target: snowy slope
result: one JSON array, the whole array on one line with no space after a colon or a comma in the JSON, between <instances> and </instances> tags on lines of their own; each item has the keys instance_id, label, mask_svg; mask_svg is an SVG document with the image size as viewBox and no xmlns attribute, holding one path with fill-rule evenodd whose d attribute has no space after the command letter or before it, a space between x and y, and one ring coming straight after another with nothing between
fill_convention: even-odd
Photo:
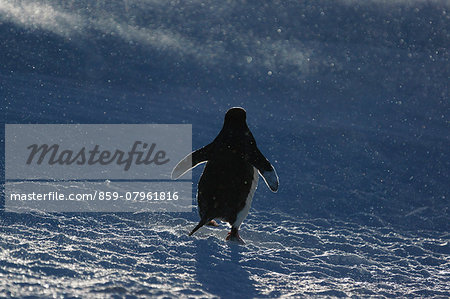
<instances>
[{"instance_id":1,"label":"snowy slope","mask_svg":"<svg viewBox=\"0 0 450 299\"><path fill-rule=\"evenodd\" d=\"M360 296L377 295L390 297L407 295L420 297L433 296L449 296L448 254L450 249L447 236L430 233L400 233L390 228L372 228L358 224L320 218L304 219L287 214L253 210L241 233L248 243L244 246L224 242L225 229L202 229L196 237L187 237L187 231L194 225L193 217L182 215L140 214L132 215L61 215L5 216L2 221L2 296L35 295L50 296L55 294L86 297L97 295L153 295L166 296L277 297L283 295L323 295L338 296L355 295Z\"/></svg>"},{"instance_id":2,"label":"snowy slope","mask_svg":"<svg viewBox=\"0 0 450 299\"><path fill-rule=\"evenodd\" d=\"M193 213L83 214L0 214L0 296L164 296L274 297L294 295L450 297L449 174L450 167L449 100L448 94L450 27L447 1L306 1L249 3L153 1L4 1L0 2L0 85L4 123L192 123L195 149L210 142L220 130L226 110L235 105L247 109L247 120L260 149L276 167L280 180L280 191L273 195L261 181L241 234L247 244L242 246L224 241L228 228L203 228L191 238L186 235L198 221L195 204ZM193 183L195 187L202 168L194 169Z\"/></svg>"}]
</instances>

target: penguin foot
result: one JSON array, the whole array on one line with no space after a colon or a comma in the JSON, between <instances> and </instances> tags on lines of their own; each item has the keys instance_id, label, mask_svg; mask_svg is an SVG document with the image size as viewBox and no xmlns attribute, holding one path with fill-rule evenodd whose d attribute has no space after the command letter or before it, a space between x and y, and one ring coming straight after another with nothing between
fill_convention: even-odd
<instances>
[{"instance_id":1,"label":"penguin foot","mask_svg":"<svg viewBox=\"0 0 450 299\"><path fill-rule=\"evenodd\" d=\"M206 225L209 226L217 227L220 225L214 220L209 221Z\"/></svg>"},{"instance_id":2,"label":"penguin foot","mask_svg":"<svg viewBox=\"0 0 450 299\"><path fill-rule=\"evenodd\" d=\"M227 241L232 241L237 242L241 244L245 244L245 243L239 235L238 230L239 229L233 228L232 228L230 232L228 234L226 238Z\"/></svg>"}]
</instances>

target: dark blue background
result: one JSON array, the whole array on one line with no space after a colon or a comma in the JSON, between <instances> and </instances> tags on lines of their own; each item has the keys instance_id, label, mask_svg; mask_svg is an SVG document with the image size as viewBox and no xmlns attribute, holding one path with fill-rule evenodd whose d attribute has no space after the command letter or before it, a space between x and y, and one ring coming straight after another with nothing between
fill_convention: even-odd
<instances>
[{"instance_id":1,"label":"dark blue background","mask_svg":"<svg viewBox=\"0 0 450 299\"><path fill-rule=\"evenodd\" d=\"M159 3L111 1L102 2L82 1L73 2L45 1L48 9L44 15L35 14L33 2L5 3L0 16L0 72L4 123L193 123L193 144L196 149L210 142L221 128L225 111L231 106L243 106L248 112L248 122L261 150L274 164L280 177L280 192L274 196L260 186L254 205L256 209L276 209L292 215L309 215L350 220L369 225L383 226L389 224L415 229L449 230L450 226L449 209L449 107L448 88L450 67L448 47L450 40L448 5L443 2L311 1L296 2L274 1L231 3L216 1L202 3L177 1Z\"/></svg>"}]
</instances>

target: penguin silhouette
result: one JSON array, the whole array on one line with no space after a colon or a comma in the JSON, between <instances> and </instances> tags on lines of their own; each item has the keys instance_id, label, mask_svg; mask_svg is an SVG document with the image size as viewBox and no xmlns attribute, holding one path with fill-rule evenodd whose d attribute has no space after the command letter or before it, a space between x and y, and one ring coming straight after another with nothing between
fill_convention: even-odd
<instances>
[{"instance_id":1,"label":"penguin silhouette","mask_svg":"<svg viewBox=\"0 0 450 299\"><path fill-rule=\"evenodd\" d=\"M231 225L231 230L226 239L243 243L238 232L240 226L248 214L260 174L270 190L276 193L279 184L278 177L273 166L263 155L257 147L255 140L246 123L246 111L239 107L233 107L226 112L223 128L213 142L189 154L176 165L172 172L172 179L176 179L194 167L202 163L206 164L198 184L197 196L200 219L199 224L188 234L191 235L204 225L218 226L214 219L218 219L227 222Z\"/></svg>"}]
</instances>

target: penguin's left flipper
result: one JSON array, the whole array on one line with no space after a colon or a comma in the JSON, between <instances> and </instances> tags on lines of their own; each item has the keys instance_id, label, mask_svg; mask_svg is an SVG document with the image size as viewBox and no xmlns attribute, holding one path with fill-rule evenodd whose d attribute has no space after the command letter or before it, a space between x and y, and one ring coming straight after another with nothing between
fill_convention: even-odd
<instances>
[{"instance_id":1,"label":"penguin's left flipper","mask_svg":"<svg viewBox=\"0 0 450 299\"><path fill-rule=\"evenodd\" d=\"M189 154L185 157L176 165L172 171L171 176L173 180L177 179L186 173L186 172L200 164L209 161L212 145L210 144L197 150Z\"/></svg>"},{"instance_id":2,"label":"penguin's left flipper","mask_svg":"<svg viewBox=\"0 0 450 299\"><path fill-rule=\"evenodd\" d=\"M264 181L269 188L273 192L277 192L279 184L279 180L276 172L273 166L264 156L256 146L248 157L248 162L257 168Z\"/></svg>"}]
</instances>

